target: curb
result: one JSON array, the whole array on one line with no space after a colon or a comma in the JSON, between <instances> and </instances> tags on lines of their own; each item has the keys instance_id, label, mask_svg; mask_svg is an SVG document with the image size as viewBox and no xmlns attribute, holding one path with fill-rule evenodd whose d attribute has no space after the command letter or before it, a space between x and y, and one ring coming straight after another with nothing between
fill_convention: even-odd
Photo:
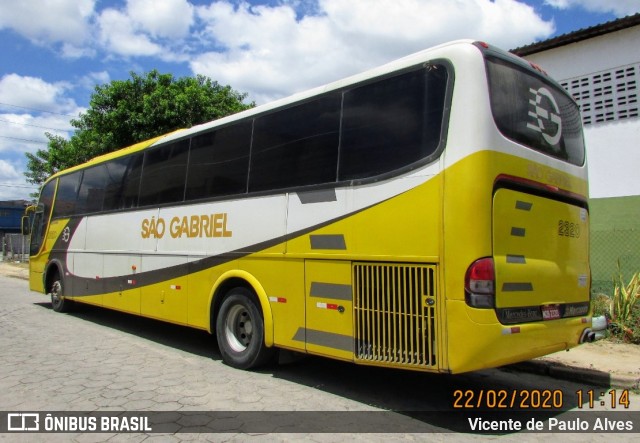
<instances>
[{"instance_id":1,"label":"curb","mask_svg":"<svg viewBox=\"0 0 640 443\"><path fill-rule=\"evenodd\" d=\"M543 360L532 360L511 365L507 367L518 371L532 373L575 382L586 383L602 387L610 387L636 390L640 389L640 379L628 376L600 371L592 369L580 368Z\"/></svg>"}]
</instances>

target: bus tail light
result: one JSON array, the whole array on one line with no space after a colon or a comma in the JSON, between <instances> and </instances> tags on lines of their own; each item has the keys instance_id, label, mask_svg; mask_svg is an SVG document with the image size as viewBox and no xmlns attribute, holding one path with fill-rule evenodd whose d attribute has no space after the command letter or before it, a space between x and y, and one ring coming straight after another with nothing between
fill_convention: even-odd
<instances>
[{"instance_id":1,"label":"bus tail light","mask_svg":"<svg viewBox=\"0 0 640 443\"><path fill-rule=\"evenodd\" d=\"M468 267L465 277L465 301L469 306L477 308L494 308L495 304L495 276L494 263L492 258L486 257L477 260Z\"/></svg>"}]
</instances>

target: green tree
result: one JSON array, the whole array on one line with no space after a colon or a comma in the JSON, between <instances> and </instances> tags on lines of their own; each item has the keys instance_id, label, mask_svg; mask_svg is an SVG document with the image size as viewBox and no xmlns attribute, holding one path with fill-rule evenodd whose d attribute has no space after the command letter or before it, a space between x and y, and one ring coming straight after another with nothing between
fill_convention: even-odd
<instances>
[{"instance_id":1,"label":"green tree","mask_svg":"<svg viewBox=\"0 0 640 443\"><path fill-rule=\"evenodd\" d=\"M142 76L131 71L131 78L123 81L118 80L96 87L91 97L89 109L70 123L76 130L69 140L50 134L45 134L49 140L47 149L38 150L35 154L27 153L27 169L25 175L30 183L40 185L52 174L58 171L84 162L92 158L168 132L213 120L253 107L254 103L244 104L247 94L235 91L229 86L223 86L204 76L175 78L170 74L161 74L155 69Z\"/></svg>"}]
</instances>

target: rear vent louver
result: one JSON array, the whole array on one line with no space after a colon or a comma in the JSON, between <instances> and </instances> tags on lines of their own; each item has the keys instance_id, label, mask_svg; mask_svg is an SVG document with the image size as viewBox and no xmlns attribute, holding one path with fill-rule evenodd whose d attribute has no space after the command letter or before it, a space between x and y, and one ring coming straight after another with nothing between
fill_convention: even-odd
<instances>
[{"instance_id":1,"label":"rear vent louver","mask_svg":"<svg viewBox=\"0 0 640 443\"><path fill-rule=\"evenodd\" d=\"M354 300L356 347L356 359L364 361L386 363L390 365L427 368L437 368L435 311L436 307L435 280L435 266L392 264L379 264L357 263L354 266Z\"/></svg>"}]
</instances>

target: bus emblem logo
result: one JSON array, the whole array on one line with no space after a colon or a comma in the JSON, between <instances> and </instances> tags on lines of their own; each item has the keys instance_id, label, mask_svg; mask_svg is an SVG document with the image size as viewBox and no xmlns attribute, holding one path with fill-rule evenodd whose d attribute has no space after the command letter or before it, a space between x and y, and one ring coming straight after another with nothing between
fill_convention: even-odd
<instances>
[{"instance_id":1,"label":"bus emblem logo","mask_svg":"<svg viewBox=\"0 0 640 443\"><path fill-rule=\"evenodd\" d=\"M533 122L526 123L528 128L540 133L546 142L553 146L558 144L560 140L562 132L562 123L558 106L556 100L548 89L544 87L537 89L529 88L532 96L529 100L529 104L534 108L527 113L532 118ZM553 123L545 125L545 121Z\"/></svg>"},{"instance_id":2,"label":"bus emblem logo","mask_svg":"<svg viewBox=\"0 0 640 443\"><path fill-rule=\"evenodd\" d=\"M67 226L63 231L62 236L62 240L66 243L68 243L70 238L70 228Z\"/></svg>"}]
</instances>

